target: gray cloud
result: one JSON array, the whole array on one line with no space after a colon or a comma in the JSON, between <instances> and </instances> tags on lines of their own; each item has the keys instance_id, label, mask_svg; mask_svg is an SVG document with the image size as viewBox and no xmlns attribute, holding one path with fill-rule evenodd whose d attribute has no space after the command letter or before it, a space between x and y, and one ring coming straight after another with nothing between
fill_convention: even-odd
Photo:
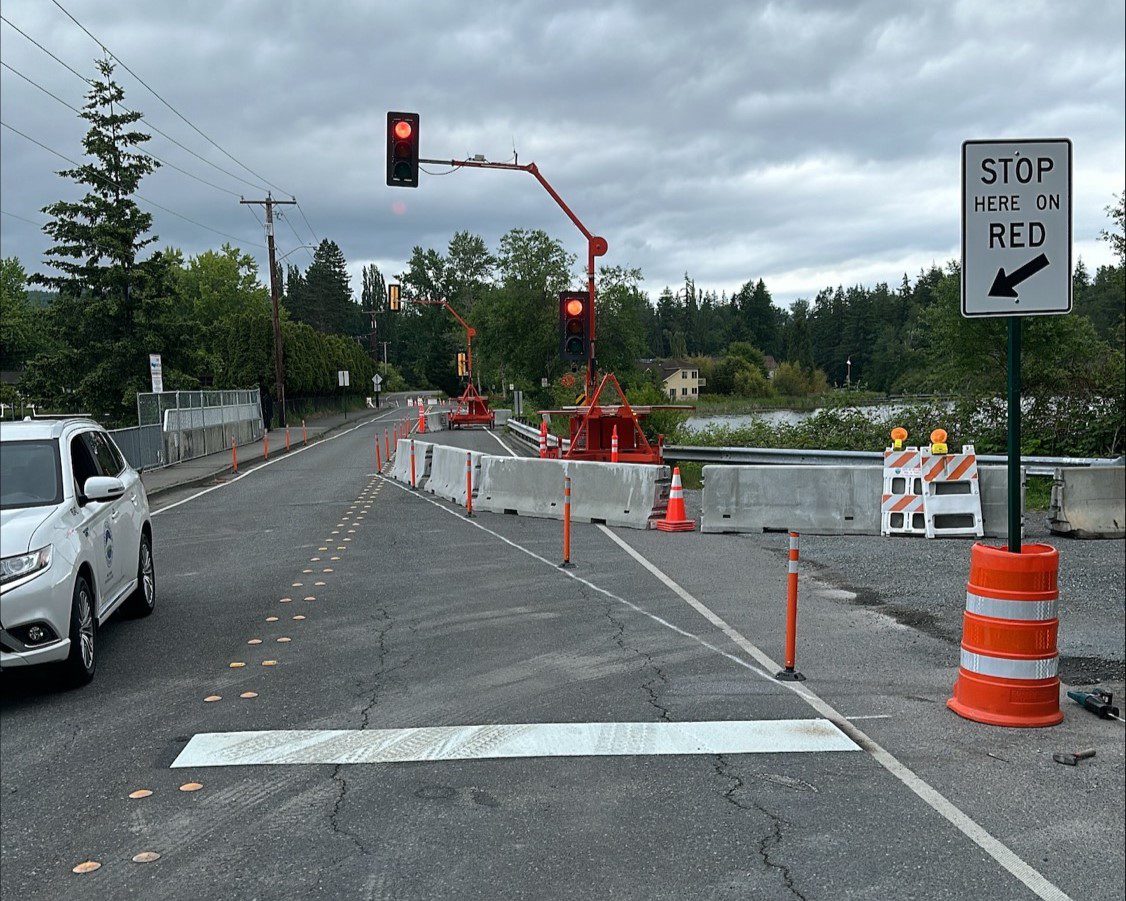
<instances>
[{"instance_id":1,"label":"gray cloud","mask_svg":"<svg viewBox=\"0 0 1126 901\"><path fill-rule=\"evenodd\" d=\"M545 227L581 255L582 240L529 175L464 172L425 177L418 191L391 190L383 184L383 127L388 108L420 111L424 154L438 158L476 153L507 160L515 142L523 162L534 159L589 226L611 242L605 263L641 267L654 292L690 271L699 285L731 291L748 278L763 277L781 301L810 295L825 284L891 280L957 254L959 144L967 137L1064 135L1075 141L1075 250L1092 265L1110 260L1098 237L1112 193L1122 190L1126 163L1126 25L1122 4L1095 2L812 2L772 3L539 2L459 3L173 3L157 0L139 6L72 0L63 4L190 119L258 173L297 195L319 235L335 239L355 266L371 260L394 272L416 244L444 246L455 229L469 228L494 243L510 226ZM4 210L39 221L38 208L73 191L52 174L62 162L5 131L0 176ZM260 230L236 199L164 169L146 181L145 196L250 243L261 239ZM5 71L0 99L4 120L68 155L77 156L83 128L69 111ZM97 46L49 3L7 0L4 15L76 67L89 72ZM5 25L0 46L4 60L77 106L83 85ZM128 101L163 129L224 168L236 169L123 72ZM3 251L34 266L47 242L32 226L3 217ZM160 239L194 253L224 240L157 210ZM254 190L207 167L157 136L152 151L237 192ZM283 253L300 243L283 223L278 233ZM294 214L291 224L307 240L305 224Z\"/></svg>"}]
</instances>

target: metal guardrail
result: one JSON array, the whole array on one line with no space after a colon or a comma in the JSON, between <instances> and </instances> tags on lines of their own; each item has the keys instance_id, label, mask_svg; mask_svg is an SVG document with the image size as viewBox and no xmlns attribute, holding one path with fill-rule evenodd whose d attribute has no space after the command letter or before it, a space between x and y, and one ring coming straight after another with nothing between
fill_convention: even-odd
<instances>
[{"instance_id":1,"label":"metal guardrail","mask_svg":"<svg viewBox=\"0 0 1126 901\"><path fill-rule=\"evenodd\" d=\"M882 466L883 451L860 451L836 450L666 445L663 450L666 461L742 465L865 465ZM1028 456L1022 458L1022 464L1029 475L1052 476L1056 468L1095 466L1121 464L1121 459ZM536 428L510 419L507 424L508 428L533 446L538 446L539 433ZM1007 455L978 455L979 464L1007 464ZM554 445L560 440L549 434L549 443ZM569 445L569 441L563 438L562 443L565 450Z\"/></svg>"}]
</instances>

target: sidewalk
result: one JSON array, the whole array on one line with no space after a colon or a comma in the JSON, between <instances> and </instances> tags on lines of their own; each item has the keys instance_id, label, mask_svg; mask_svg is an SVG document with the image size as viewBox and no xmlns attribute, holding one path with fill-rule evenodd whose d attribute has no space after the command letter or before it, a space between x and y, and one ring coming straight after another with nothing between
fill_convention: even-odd
<instances>
[{"instance_id":1,"label":"sidewalk","mask_svg":"<svg viewBox=\"0 0 1126 901\"><path fill-rule=\"evenodd\" d=\"M203 483L232 472L232 453L228 450L143 472L141 478L149 498L173 490ZM389 402L385 401L379 409L365 409L348 412L346 420L343 412L320 417L307 423L309 445L342 427L350 427L403 405L400 399ZM259 440L237 447L239 471L258 464L264 457L263 441ZM275 429L268 433L269 454L271 458L285 454L285 429ZM304 444L302 430L299 422L290 426L291 449L296 450Z\"/></svg>"}]
</instances>

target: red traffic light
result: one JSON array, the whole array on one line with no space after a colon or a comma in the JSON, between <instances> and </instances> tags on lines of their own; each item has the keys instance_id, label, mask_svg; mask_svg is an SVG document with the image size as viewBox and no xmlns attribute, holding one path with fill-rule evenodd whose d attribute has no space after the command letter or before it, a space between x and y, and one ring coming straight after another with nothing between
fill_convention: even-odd
<instances>
[{"instance_id":1,"label":"red traffic light","mask_svg":"<svg viewBox=\"0 0 1126 901\"><path fill-rule=\"evenodd\" d=\"M394 134L398 139L405 140L411 136L413 129L409 121L400 120L394 124Z\"/></svg>"},{"instance_id":2,"label":"red traffic light","mask_svg":"<svg viewBox=\"0 0 1126 901\"><path fill-rule=\"evenodd\" d=\"M582 314L584 309L584 305L582 301L578 299L572 298L567 301L565 309L568 316L576 317Z\"/></svg>"}]
</instances>

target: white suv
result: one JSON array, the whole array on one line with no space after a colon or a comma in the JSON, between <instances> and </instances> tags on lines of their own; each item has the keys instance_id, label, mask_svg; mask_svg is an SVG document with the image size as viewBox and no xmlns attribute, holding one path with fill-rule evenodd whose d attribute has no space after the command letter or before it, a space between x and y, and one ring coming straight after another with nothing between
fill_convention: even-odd
<instances>
[{"instance_id":1,"label":"white suv","mask_svg":"<svg viewBox=\"0 0 1126 901\"><path fill-rule=\"evenodd\" d=\"M120 607L140 617L152 612L157 598L148 501L138 473L127 464L109 434L88 418L53 419L0 423L0 668L60 662L69 682L80 685L92 680L96 666L97 629Z\"/></svg>"}]
</instances>

